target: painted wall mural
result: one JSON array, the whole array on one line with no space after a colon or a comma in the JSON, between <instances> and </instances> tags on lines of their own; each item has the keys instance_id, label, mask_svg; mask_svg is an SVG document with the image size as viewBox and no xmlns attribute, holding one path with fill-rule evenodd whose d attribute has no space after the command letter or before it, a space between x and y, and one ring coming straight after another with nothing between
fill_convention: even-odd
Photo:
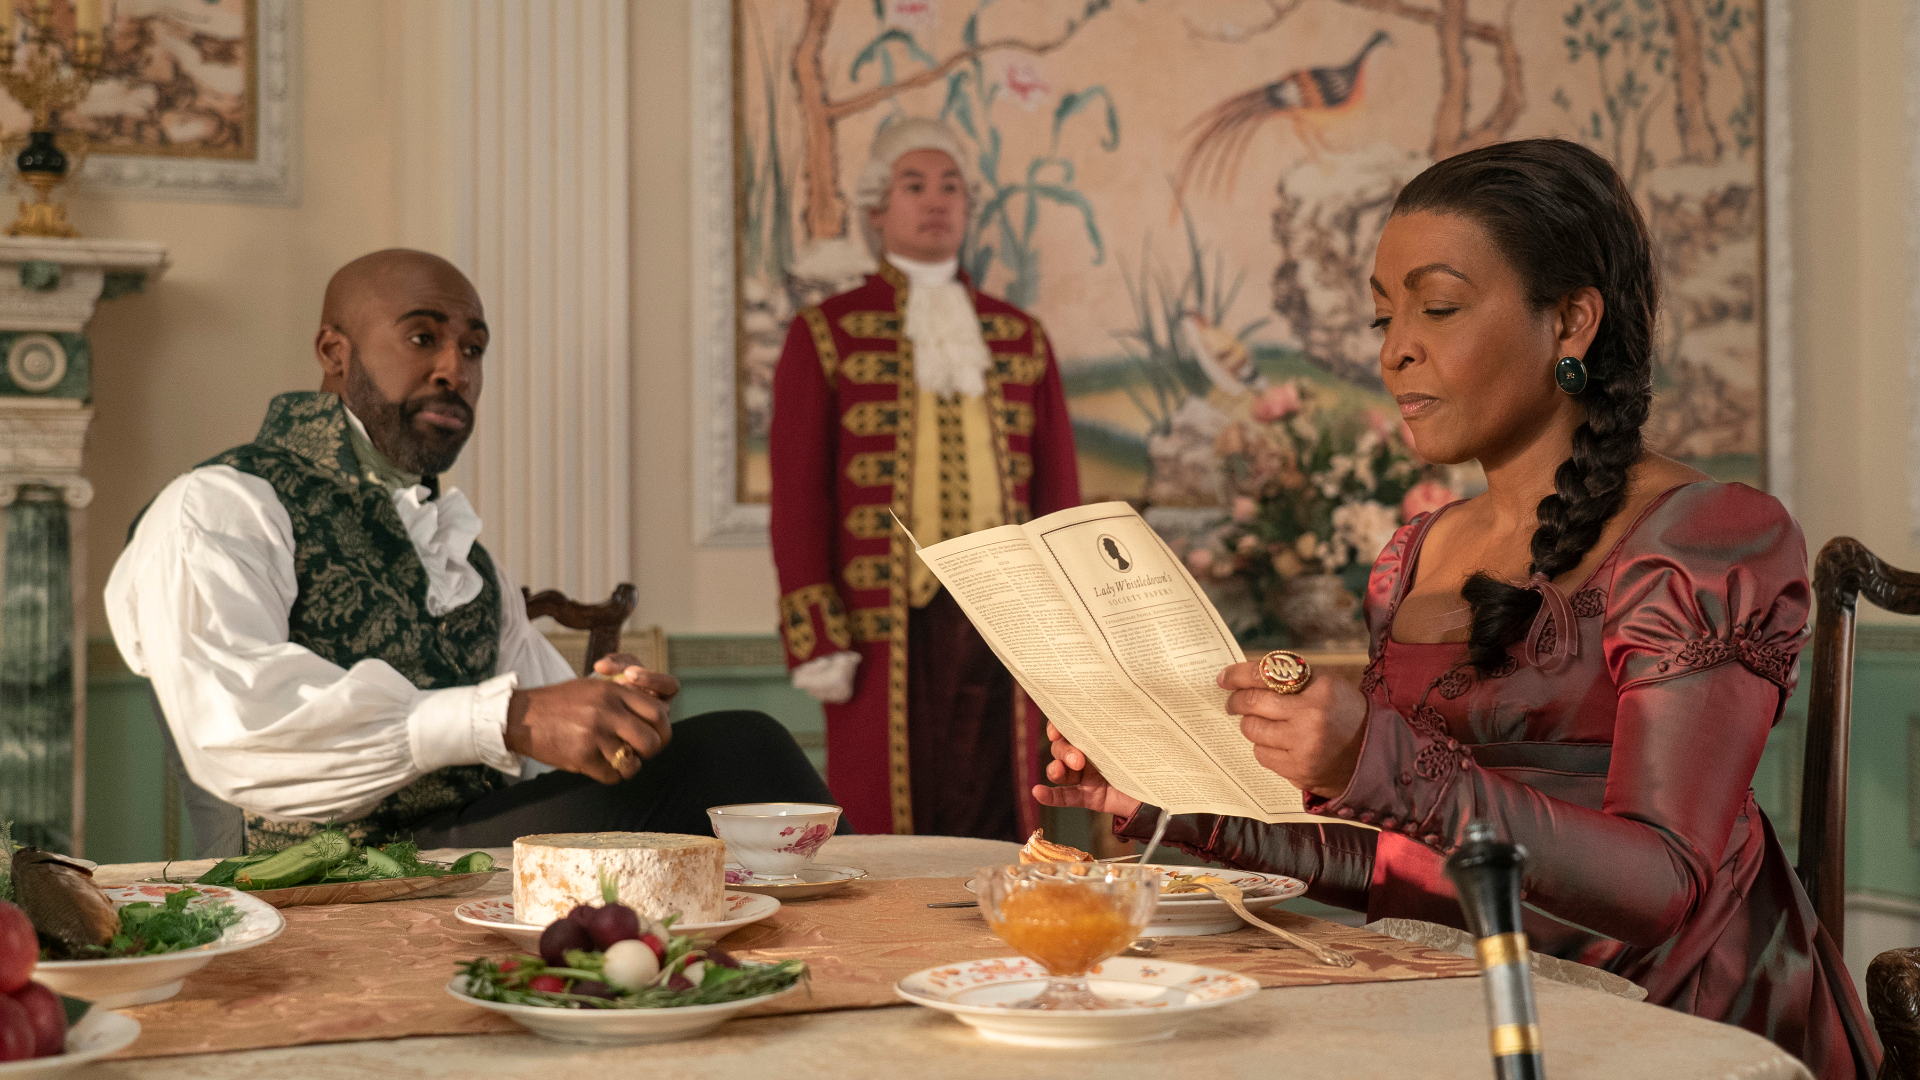
<instances>
[{"instance_id":1,"label":"painted wall mural","mask_svg":"<svg viewBox=\"0 0 1920 1080\"><path fill-rule=\"evenodd\" d=\"M252 160L258 149L254 93L257 50L256 0L114 0L109 4L102 70L88 96L67 122L86 131L90 150L104 154L155 154L181 157ZM0 94L0 130L25 131L29 117L12 99ZM57 34L64 40L71 36L72 8L62 7L55 12ZM14 0L17 24L25 24L31 5L27 0Z\"/></svg>"},{"instance_id":2,"label":"painted wall mural","mask_svg":"<svg viewBox=\"0 0 1920 1080\"><path fill-rule=\"evenodd\" d=\"M1233 507L1244 446L1229 429L1273 422L1289 400L1309 401L1321 426L1390 436L1367 285L1374 245L1398 188L1435 159L1504 139L1552 135L1583 141L1616 163L1649 217L1665 282L1650 443L1719 477L1759 483L1764 453L1759 0L1051 0L735 0L739 500L764 501L770 376L792 312L851 284L864 249L848 198L874 132L900 116L941 116L960 134L981 190L962 263L986 289L1034 311L1047 325L1066 378L1087 497L1146 499L1166 528L1218 519ZM1428 477L1470 487L1470 475Z\"/></svg>"}]
</instances>

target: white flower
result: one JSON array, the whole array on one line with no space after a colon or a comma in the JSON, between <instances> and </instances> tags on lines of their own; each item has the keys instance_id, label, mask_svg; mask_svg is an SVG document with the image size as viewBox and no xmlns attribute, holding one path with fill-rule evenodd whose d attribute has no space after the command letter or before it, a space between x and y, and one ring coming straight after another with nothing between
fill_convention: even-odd
<instances>
[{"instance_id":1,"label":"white flower","mask_svg":"<svg viewBox=\"0 0 1920 1080\"><path fill-rule=\"evenodd\" d=\"M1333 510L1334 545L1344 553L1350 552L1354 559L1371 565L1400 526L1398 509L1370 500L1345 504Z\"/></svg>"}]
</instances>

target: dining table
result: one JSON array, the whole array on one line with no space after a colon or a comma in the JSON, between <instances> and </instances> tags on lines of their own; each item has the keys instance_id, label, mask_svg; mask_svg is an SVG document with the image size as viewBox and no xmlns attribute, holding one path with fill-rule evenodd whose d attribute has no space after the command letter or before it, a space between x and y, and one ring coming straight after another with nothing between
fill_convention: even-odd
<instances>
[{"instance_id":1,"label":"dining table","mask_svg":"<svg viewBox=\"0 0 1920 1080\"><path fill-rule=\"evenodd\" d=\"M1071 1050L1034 1048L990 1042L951 1016L907 1003L732 1020L695 1039L634 1046L594 1046L551 1041L523 1032L334 1041L261 1049L108 1059L86 1066L75 1075L100 1080L258 1080L262 1077L581 1080L601 1075L641 1075L653 1080L720 1076L794 1080L900 1077L931 1080L1058 1080L1067 1076L1106 1080L1302 1076L1323 1080L1416 1076L1436 1080L1488 1080L1493 1074L1481 980L1471 973L1456 977L1263 989L1242 1002L1204 1011L1164 1041ZM1547 1073L1555 1080L1657 1078L1664 1080L1800 1080L1810 1075L1801 1063L1754 1033L1585 986L1535 979ZM921 878L963 879L979 867L1016 862L1016 844L978 839L878 835L833 837L817 856L819 862L863 868L873 881ZM95 876L103 886L195 872L206 863L102 865ZM275 941L228 959L272 965ZM405 963L407 941L392 942L392 962ZM127 1011L152 1025L155 1005ZM509 865L511 851L494 850L499 865ZM514 950L502 939L500 956Z\"/></svg>"}]
</instances>

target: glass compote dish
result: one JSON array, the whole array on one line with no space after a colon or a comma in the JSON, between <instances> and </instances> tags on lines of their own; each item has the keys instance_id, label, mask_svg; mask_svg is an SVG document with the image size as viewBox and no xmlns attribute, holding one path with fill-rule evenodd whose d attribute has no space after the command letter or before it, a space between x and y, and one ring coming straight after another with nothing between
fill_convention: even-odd
<instances>
[{"instance_id":1,"label":"glass compote dish","mask_svg":"<svg viewBox=\"0 0 1920 1080\"><path fill-rule=\"evenodd\" d=\"M976 872L976 887L983 913L992 931L1017 952L1045 968L1050 978L1047 988L1036 997L1009 1005L1017 1009L1076 1011L1131 1007L1099 996L1089 987L1086 976L1100 963L1124 950L1149 923L1159 895L1159 870L1135 865L1087 863L1039 863L986 867Z\"/></svg>"}]
</instances>

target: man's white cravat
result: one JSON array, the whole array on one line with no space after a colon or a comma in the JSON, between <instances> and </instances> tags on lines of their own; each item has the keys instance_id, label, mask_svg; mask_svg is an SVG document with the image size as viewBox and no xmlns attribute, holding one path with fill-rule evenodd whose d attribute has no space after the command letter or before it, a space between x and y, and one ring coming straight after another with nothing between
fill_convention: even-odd
<instances>
[{"instance_id":1,"label":"man's white cravat","mask_svg":"<svg viewBox=\"0 0 1920 1080\"><path fill-rule=\"evenodd\" d=\"M465 495L456 488L444 488L436 500L427 486L415 485L390 487L396 511L428 576L428 591L424 604L431 615L437 618L476 599L485 585L481 576L468 560L471 548L483 526ZM361 420L349 409L345 410L349 423L370 449L372 444ZM375 469L368 477L375 482L383 482Z\"/></svg>"},{"instance_id":2,"label":"man's white cravat","mask_svg":"<svg viewBox=\"0 0 1920 1080\"><path fill-rule=\"evenodd\" d=\"M983 374L991 361L968 290L957 278L958 257L930 264L888 252L886 259L908 277L910 286L906 317L906 333L912 344L915 381L920 390L942 395L955 393L979 396L985 393Z\"/></svg>"}]
</instances>

